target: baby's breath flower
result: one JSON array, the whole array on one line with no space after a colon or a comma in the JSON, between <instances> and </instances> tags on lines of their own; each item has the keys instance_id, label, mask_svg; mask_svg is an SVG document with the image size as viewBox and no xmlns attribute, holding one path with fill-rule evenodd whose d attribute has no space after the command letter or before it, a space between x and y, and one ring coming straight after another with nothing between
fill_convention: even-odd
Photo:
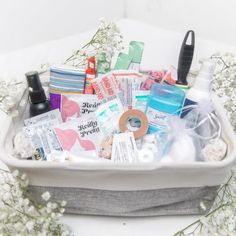
<instances>
[{"instance_id":1,"label":"baby's breath flower","mask_svg":"<svg viewBox=\"0 0 236 236\"><path fill-rule=\"evenodd\" d=\"M108 22L103 19L100 21L100 25L97 31L90 41L81 49L74 51L71 56L67 59L65 63L72 63L73 66L85 66L89 57L95 56L98 62L98 71L100 67L104 72L109 71L110 67L110 63L112 58L116 51L120 51L122 48L123 37L121 36L120 31L116 24L113 22Z\"/></svg>"},{"instance_id":2,"label":"baby's breath flower","mask_svg":"<svg viewBox=\"0 0 236 236\"><path fill-rule=\"evenodd\" d=\"M10 201L11 201L12 197L11 199L11 194L9 192L5 192L4 194L3 192L2 199L3 201L7 203Z\"/></svg>"},{"instance_id":3,"label":"baby's breath flower","mask_svg":"<svg viewBox=\"0 0 236 236\"><path fill-rule=\"evenodd\" d=\"M58 207L57 203L52 203L51 207L52 209L56 209Z\"/></svg>"},{"instance_id":4,"label":"baby's breath flower","mask_svg":"<svg viewBox=\"0 0 236 236\"><path fill-rule=\"evenodd\" d=\"M33 205L28 208L28 213L33 213L35 211L35 207Z\"/></svg>"},{"instance_id":5,"label":"baby's breath flower","mask_svg":"<svg viewBox=\"0 0 236 236\"><path fill-rule=\"evenodd\" d=\"M21 180L25 181L27 178L26 174L25 173L21 175Z\"/></svg>"},{"instance_id":6,"label":"baby's breath flower","mask_svg":"<svg viewBox=\"0 0 236 236\"><path fill-rule=\"evenodd\" d=\"M51 196L49 192L47 191L48 192L44 192L41 196L44 201L48 201L49 200Z\"/></svg>"},{"instance_id":7,"label":"baby's breath flower","mask_svg":"<svg viewBox=\"0 0 236 236\"><path fill-rule=\"evenodd\" d=\"M0 80L0 109L8 114L10 114L13 116L14 116L18 115L17 106L18 106L23 95L26 89L26 84L21 81L12 80L8 81Z\"/></svg>"},{"instance_id":8,"label":"baby's breath flower","mask_svg":"<svg viewBox=\"0 0 236 236\"><path fill-rule=\"evenodd\" d=\"M11 174L6 172L0 171L0 177L3 181L2 185L0 185L0 235L27 235L44 235L48 236L58 235L62 235L65 230L68 229L68 226L60 224L59 220L63 213L60 213L61 205L55 202L50 202L50 208L37 201L30 196L27 190L24 186L26 181L28 180L26 175L24 174L21 175L17 169ZM41 195L48 201L50 197L50 193L47 192ZM66 235L72 235L71 233Z\"/></svg>"},{"instance_id":9,"label":"baby's breath flower","mask_svg":"<svg viewBox=\"0 0 236 236\"><path fill-rule=\"evenodd\" d=\"M63 207L66 206L67 202L66 201L62 201L60 205Z\"/></svg>"},{"instance_id":10,"label":"baby's breath flower","mask_svg":"<svg viewBox=\"0 0 236 236\"><path fill-rule=\"evenodd\" d=\"M64 208L60 208L60 213L64 213L65 211L65 209Z\"/></svg>"},{"instance_id":11,"label":"baby's breath flower","mask_svg":"<svg viewBox=\"0 0 236 236\"><path fill-rule=\"evenodd\" d=\"M223 103L226 110L227 110L231 123L234 128L235 132L236 130L236 123L235 119L236 105L236 100L235 96L236 90L236 57L234 54L230 53L221 54L217 53L219 54L214 54L211 58L216 61L216 68L214 76L213 86L213 90L217 95L221 97Z\"/></svg>"},{"instance_id":12,"label":"baby's breath flower","mask_svg":"<svg viewBox=\"0 0 236 236\"><path fill-rule=\"evenodd\" d=\"M25 198L23 202L24 207L25 206L28 206L30 202L29 203L29 199Z\"/></svg>"},{"instance_id":13,"label":"baby's breath flower","mask_svg":"<svg viewBox=\"0 0 236 236\"><path fill-rule=\"evenodd\" d=\"M14 170L12 173L13 177L15 177L15 178L19 176L19 171L18 170Z\"/></svg>"},{"instance_id":14,"label":"baby's breath flower","mask_svg":"<svg viewBox=\"0 0 236 236\"><path fill-rule=\"evenodd\" d=\"M205 211L206 211L206 207L203 201L201 201L200 204L201 209Z\"/></svg>"},{"instance_id":15,"label":"baby's breath flower","mask_svg":"<svg viewBox=\"0 0 236 236\"><path fill-rule=\"evenodd\" d=\"M215 201L210 211L207 215L202 217L194 223L188 226L183 230L175 234L176 236L183 235L198 235L217 236L222 235L232 236L236 235L236 165L232 169L232 175L226 183L222 185L218 191ZM236 56L231 53L227 53L223 54L217 53L212 56L211 59L216 61L216 66L213 83L213 91L219 96L222 103L223 103L232 125L236 132L236 62ZM206 205L202 202L200 202L200 207L204 210L206 210ZM195 71L192 75L196 75Z\"/></svg>"}]
</instances>

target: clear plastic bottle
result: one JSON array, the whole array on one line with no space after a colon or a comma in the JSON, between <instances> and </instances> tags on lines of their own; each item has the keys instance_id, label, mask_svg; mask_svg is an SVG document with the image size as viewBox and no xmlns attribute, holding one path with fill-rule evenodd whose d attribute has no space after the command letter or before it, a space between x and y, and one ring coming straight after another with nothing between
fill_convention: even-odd
<instances>
[{"instance_id":1,"label":"clear plastic bottle","mask_svg":"<svg viewBox=\"0 0 236 236\"><path fill-rule=\"evenodd\" d=\"M185 95L184 91L183 91L177 87L173 86L163 83L159 84L157 83L153 85L151 89L150 94L147 105L146 112L147 118L148 116L149 126L148 133L152 133L157 132L166 128L167 125L166 120L169 116L170 115L179 115L184 101Z\"/></svg>"},{"instance_id":2,"label":"clear plastic bottle","mask_svg":"<svg viewBox=\"0 0 236 236\"><path fill-rule=\"evenodd\" d=\"M211 85L215 68L215 63L209 60L206 60L202 65L199 73L195 80L195 82L192 87L188 90L186 94L186 98L184 102L183 110L181 115L182 119L190 110L188 106L196 104L202 101L210 102L211 98L211 94L210 93L211 89Z\"/></svg>"}]
</instances>

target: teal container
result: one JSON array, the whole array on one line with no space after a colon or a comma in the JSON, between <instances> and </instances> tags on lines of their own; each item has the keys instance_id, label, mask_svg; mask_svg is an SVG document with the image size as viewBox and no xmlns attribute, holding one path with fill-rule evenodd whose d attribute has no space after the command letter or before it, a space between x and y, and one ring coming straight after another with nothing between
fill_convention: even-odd
<instances>
[{"instance_id":1,"label":"teal container","mask_svg":"<svg viewBox=\"0 0 236 236\"><path fill-rule=\"evenodd\" d=\"M149 126L148 133L152 133L164 130L167 126L167 118L171 115L180 115L181 109L182 108L185 97L185 92L179 88L174 86L163 83L157 84L159 83L157 83L152 86L147 104L146 113L149 122Z\"/></svg>"}]
</instances>

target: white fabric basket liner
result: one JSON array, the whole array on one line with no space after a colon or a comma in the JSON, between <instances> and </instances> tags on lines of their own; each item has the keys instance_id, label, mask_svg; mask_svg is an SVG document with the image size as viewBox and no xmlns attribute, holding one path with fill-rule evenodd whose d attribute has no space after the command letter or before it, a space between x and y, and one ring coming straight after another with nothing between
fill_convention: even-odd
<instances>
[{"instance_id":1,"label":"white fabric basket liner","mask_svg":"<svg viewBox=\"0 0 236 236\"><path fill-rule=\"evenodd\" d=\"M20 120L13 121L11 118L0 112L0 159L11 169L18 169L28 174L30 180L30 184L35 186L64 187L68 187L124 191L149 190L154 189L216 186L224 182L229 174L236 157L236 139L235 134L219 101L216 97L213 97L214 102L217 113L221 121L223 132L223 138L227 142L228 148L227 157L221 162L170 163L150 163L126 164L102 163L77 163L69 162L61 163L32 161L15 159L12 155L12 139L15 132L14 123L20 124ZM140 22L128 19L122 19L118 23L126 43L125 50L127 50L129 40L137 40L145 42L145 48L141 67L145 69L160 68L164 68L171 64L175 65L177 61L179 51L184 35L176 32L154 27ZM72 36L38 45L0 56L1 74L8 77L13 76L18 76L23 78L26 71L37 68L43 62L60 62L67 57L70 52L82 44L93 35L94 30L82 33ZM227 51L236 52L236 47L219 42L196 38L197 40L194 58L192 68L198 66L198 62L200 58L208 57L217 51Z\"/></svg>"},{"instance_id":2,"label":"white fabric basket liner","mask_svg":"<svg viewBox=\"0 0 236 236\"><path fill-rule=\"evenodd\" d=\"M102 162L90 163L64 162L60 163L44 161L18 160L12 155L13 149L12 140L15 133L14 123L21 124L23 121L19 118L13 121L9 116L1 114L0 121L1 128L0 143L0 147L1 151L0 156L1 160L11 169L18 169L26 173L29 177L31 185L40 186L63 187L71 187L97 189L123 191L148 190L152 189L171 188L200 187L221 185L229 174L232 166L236 158L236 138L232 127L226 115L225 111L221 106L218 98L214 94L212 97L217 114L221 122L223 137L227 144L228 148L227 155L224 160L217 162L173 163L162 163L158 162L150 163L132 163L122 164Z\"/></svg>"}]
</instances>

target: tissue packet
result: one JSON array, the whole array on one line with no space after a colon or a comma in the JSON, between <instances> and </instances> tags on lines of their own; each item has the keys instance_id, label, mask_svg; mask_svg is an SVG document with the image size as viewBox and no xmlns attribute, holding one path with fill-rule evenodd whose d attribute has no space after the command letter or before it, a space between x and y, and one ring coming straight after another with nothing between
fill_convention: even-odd
<instances>
[{"instance_id":1,"label":"tissue packet","mask_svg":"<svg viewBox=\"0 0 236 236\"><path fill-rule=\"evenodd\" d=\"M57 125L54 129L60 143L64 151L67 151L76 156L84 156L88 155L97 156L99 149L100 144L101 136L100 128L96 119L95 115L92 113L80 118L76 118L61 124Z\"/></svg>"},{"instance_id":2,"label":"tissue packet","mask_svg":"<svg viewBox=\"0 0 236 236\"><path fill-rule=\"evenodd\" d=\"M62 94L61 97L61 115L64 122L65 122L72 118L78 118L95 111L100 104L98 100L96 95L82 94Z\"/></svg>"}]
</instances>

